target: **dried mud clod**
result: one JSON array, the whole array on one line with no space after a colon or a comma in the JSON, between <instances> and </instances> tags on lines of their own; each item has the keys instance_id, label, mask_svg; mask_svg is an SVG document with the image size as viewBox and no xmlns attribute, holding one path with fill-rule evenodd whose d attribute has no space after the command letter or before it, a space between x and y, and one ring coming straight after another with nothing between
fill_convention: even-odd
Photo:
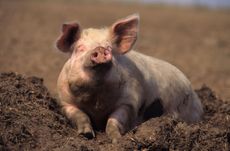
<instances>
[{"instance_id":1,"label":"dried mud clod","mask_svg":"<svg viewBox=\"0 0 230 151\"><path fill-rule=\"evenodd\" d=\"M121 138L118 144L112 144L104 133L97 132L97 136L95 139L89 140L77 135L76 130L72 128L68 120L60 113L59 106L55 103L55 99L51 97L41 78L33 77L26 77L12 72L10 73L0 73L0 151L5 150L70 150L80 150L84 151L91 150L225 150L229 150L230 144L230 102L219 99L211 89L205 86L196 91L200 98L201 98L205 113L202 122L189 125L183 122L174 119L168 116L153 118L147 121L134 129Z\"/></svg>"}]
</instances>

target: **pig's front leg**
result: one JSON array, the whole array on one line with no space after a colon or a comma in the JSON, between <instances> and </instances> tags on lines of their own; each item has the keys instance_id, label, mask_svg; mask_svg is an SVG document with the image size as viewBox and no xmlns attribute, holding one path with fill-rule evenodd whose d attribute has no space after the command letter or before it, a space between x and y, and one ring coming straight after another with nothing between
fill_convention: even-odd
<instances>
[{"instance_id":1,"label":"pig's front leg","mask_svg":"<svg viewBox=\"0 0 230 151\"><path fill-rule=\"evenodd\" d=\"M71 104L67 104L63 105L63 108L62 108L68 119L69 118L73 124L77 126L78 132L78 134L80 134L90 139L96 136L95 135L95 134L91 125L90 119L89 118L87 114L86 114L82 111L76 106Z\"/></svg>"},{"instance_id":2,"label":"pig's front leg","mask_svg":"<svg viewBox=\"0 0 230 151\"><path fill-rule=\"evenodd\" d=\"M112 142L112 143L116 143L121 136L123 134L132 126L133 118L134 118L133 116L135 115L133 111L133 107L130 105L124 104L126 105L122 105L115 110L116 111L112 113L107 122L106 128L106 132L109 137L111 138Z\"/></svg>"}]
</instances>

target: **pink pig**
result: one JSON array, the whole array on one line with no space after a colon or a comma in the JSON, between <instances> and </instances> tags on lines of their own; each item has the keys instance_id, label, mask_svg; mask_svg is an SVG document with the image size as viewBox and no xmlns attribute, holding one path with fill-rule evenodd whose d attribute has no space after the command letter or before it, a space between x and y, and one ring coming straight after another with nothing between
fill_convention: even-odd
<instances>
[{"instance_id":1,"label":"pink pig","mask_svg":"<svg viewBox=\"0 0 230 151\"><path fill-rule=\"evenodd\" d=\"M163 107L164 114L169 114L176 118L178 118L190 123L200 121L203 111L201 103L197 95L193 90L189 81L182 72L172 65L164 61L142 54L131 49L137 39L139 20L139 15L131 15L114 23L111 27L98 29L91 28L82 30L77 22L63 24L61 36L57 39L57 48L62 51L70 53L71 56L64 66L57 81L58 93L60 98L59 102L65 114L78 128L78 133L90 138L95 136L93 128L105 128L107 135L111 138L113 142L117 141L119 137L136 125L144 121L146 110L151 110L151 105L158 99Z\"/></svg>"}]
</instances>

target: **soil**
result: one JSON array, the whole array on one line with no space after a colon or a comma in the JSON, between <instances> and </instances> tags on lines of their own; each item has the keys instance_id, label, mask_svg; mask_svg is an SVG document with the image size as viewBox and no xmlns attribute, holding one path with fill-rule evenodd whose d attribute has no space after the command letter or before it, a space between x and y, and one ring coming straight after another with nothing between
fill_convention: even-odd
<instances>
[{"instance_id":1,"label":"soil","mask_svg":"<svg viewBox=\"0 0 230 151\"><path fill-rule=\"evenodd\" d=\"M226 101L230 100L230 18L230 10L214 10L198 7L172 7L160 5L145 5L129 3L110 3L111 0L68 0L0 0L0 36L0 72L17 72L26 75L35 75L44 78L44 83L52 94L56 94L56 81L61 70L69 55L61 52L55 49L54 44L60 33L62 24L66 22L75 21L79 21L82 28L99 28L109 26L118 19L136 13L140 13L140 30L138 39L135 45L134 49L148 55L167 61L180 69L190 80L194 88L200 88L204 82L210 86L214 91Z\"/></svg>"},{"instance_id":2,"label":"soil","mask_svg":"<svg viewBox=\"0 0 230 151\"><path fill-rule=\"evenodd\" d=\"M230 59L230 25L229 10L214 10L198 7L172 7L160 5L145 5L126 3L116 3L92 1L78 1L48 0L44 1L36 0L0 0L0 50L0 151L37 150L53 150L57 151L80 150L84 151L91 150L203 150L229 150L230 144ZM203 103L205 112L203 121L199 123L190 125L167 116L152 118L134 129L121 138L118 144L112 144L104 132L96 132L96 138L89 140L77 135L76 130L61 113L56 102L56 81L62 67L69 56L58 52L53 45L60 33L60 28L63 22L79 20L82 28L93 27L102 27L111 25L116 20L134 13L139 13L141 18L139 35L135 50L167 61L179 68L189 79L195 88ZM202 86L204 82L212 88ZM33 77L32 74L45 79Z\"/></svg>"},{"instance_id":3,"label":"soil","mask_svg":"<svg viewBox=\"0 0 230 151\"><path fill-rule=\"evenodd\" d=\"M0 74L0 151L37 150L37 151L48 150L62 151L69 150L79 150L83 151L96 150L154 150L211 150L215 151L220 150L229 150L230 144L230 102L222 100L216 96L214 92L207 86L203 86L196 91L203 103L205 113L202 121L198 123L189 125L182 121L179 121L168 116L164 116L153 118L136 127L121 138L117 144L112 144L104 132L96 132L96 138L89 140L81 136L78 136L75 128L71 126L70 122L60 113L59 106L55 103L56 99L51 96L47 89L43 84L43 79L36 77L27 77L12 72Z\"/></svg>"}]
</instances>

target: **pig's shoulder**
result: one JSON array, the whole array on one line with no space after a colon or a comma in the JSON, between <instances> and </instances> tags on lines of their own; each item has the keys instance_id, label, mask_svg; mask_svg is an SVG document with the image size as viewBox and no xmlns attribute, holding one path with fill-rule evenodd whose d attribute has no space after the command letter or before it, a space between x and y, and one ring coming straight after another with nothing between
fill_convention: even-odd
<instances>
[{"instance_id":1,"label":"pig's shoulder","mask_svg":"<svg viewBox=\"0 0 230 151\"><path fill-rule=\"evenodd\" d=\"M130 52L126 54L127 58L132 61L138 69L143 75L143 76L147 81L147 79L157 81L163 82L170 83L173 81L182 81L188 85L189 83L188 79L187 78L183 73L183 72L173 65L163 60L158 59L135 51L130 51Z\"/></svg>"}]
</instances>

